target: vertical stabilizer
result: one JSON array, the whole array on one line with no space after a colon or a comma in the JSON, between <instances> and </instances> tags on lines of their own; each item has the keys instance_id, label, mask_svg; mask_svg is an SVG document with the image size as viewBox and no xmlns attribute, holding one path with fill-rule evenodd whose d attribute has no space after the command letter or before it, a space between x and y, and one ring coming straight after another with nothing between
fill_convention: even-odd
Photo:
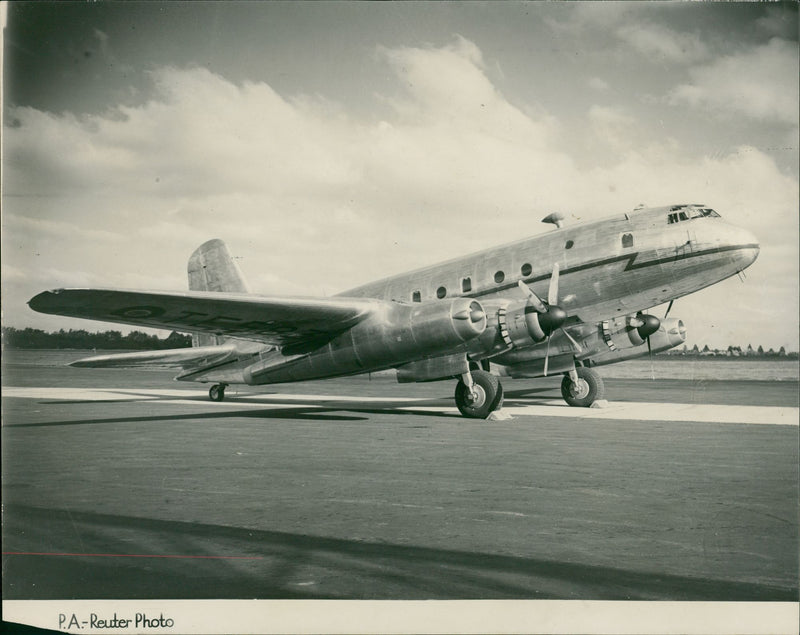
<instances>
[{"instance_id":1,"label":"vertical stabilizer","mask_svg":"<svg viewBox=\"0 0 800 635\"><path fill-rule=\"evenodd\" d=\"M225 243L219 239L213 239L199 246L191 256L188 262L188 276L189 290L196 291L228 292L233 293L249 293L249 289L237 264L232 257ZM193 346L205 346L224 343L225 337L197 334L193 336Z\"/></svg>"},{"instance_id":2,"label":"vertical stabilizer","mask_svg":"<svg viewBox=\"0 0 800 635\"><path fill-rule=\"evenodd\" d=\"M230 254L224 242L219 239L213 239L199 246L189 259L188 268L189 290L242 293L250 293L238 266Z\"/></svg>"}]
</instances>

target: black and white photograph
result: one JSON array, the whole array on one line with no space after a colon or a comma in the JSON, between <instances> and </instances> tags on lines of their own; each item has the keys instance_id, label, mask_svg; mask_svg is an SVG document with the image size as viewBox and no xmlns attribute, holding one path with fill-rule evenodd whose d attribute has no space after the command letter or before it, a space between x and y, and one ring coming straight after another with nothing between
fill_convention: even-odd
<instances>
[{"instance_id":1,"label":"black and white photograph","mask_svg":"<svg viewBox=\"0 0 800 635\"><path fill-rule=\"evenodd\" d=\"M800 400L798 6L796 2L117 1L2 2L2 585L4 626L80 633L795 633L800 619Z\"/></svg>"}]
</instances>

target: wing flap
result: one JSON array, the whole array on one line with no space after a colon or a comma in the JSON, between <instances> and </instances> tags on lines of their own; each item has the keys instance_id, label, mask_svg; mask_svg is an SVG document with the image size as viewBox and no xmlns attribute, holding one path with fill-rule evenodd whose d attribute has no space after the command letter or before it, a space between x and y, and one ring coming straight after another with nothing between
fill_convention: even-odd
<instances>
[{"instance_id":1,"label":"wing flap","mask_svg":"<svg viewBox=\"0 0 800 635\"><path fill-rule=\"evenodd\" d=\"M41 293L31 299L28 305L34 310L44 313L154 328L229 336L275 345L297 344L311 339L325 341L346 330L381 307L382 301L360 298L340 298L275 297L233 293L207 292L152 292L104 289L59 289Z\"/></svg>"}]
</instances>

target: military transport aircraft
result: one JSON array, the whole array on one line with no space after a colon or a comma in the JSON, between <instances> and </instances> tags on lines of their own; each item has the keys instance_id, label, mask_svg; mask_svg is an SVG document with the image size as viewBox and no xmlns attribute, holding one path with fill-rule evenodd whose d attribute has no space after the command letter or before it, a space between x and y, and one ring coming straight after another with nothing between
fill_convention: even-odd
<instances>
[{"instance_id":1,"label":"military transport aircraft","mask_svg":"<svg viewBox=\"0 0 800 635\"><path fill-rule=\"evenodd\" d=\"M42 292L28 302L38 312L193 333L193 348L95 356L72 363L82 367L180 367L179 380L211 383L209 398L221 402L228 384L260 385L343 376L395 368L400 383L456 379L455 402L465 417L486 418L502 406L503 390L497 375L531 378L563 373L562 395L571 406L589 406L604 395L602 379L593 367L666 350L686 340L682 320L643 313L648 309L696 291L741 272L756 260L760 247L752 233L727 223L713 209L696 203L636 210L601 220L565 226L561 215L553 214L542 220L557 226L554 231L361 286L333 297L287 297L250 294L237 265L222 240L207 241L192 254L188 264L189 292L160 292L107 289L64 289Z\"/></svg>"}]
</instances>

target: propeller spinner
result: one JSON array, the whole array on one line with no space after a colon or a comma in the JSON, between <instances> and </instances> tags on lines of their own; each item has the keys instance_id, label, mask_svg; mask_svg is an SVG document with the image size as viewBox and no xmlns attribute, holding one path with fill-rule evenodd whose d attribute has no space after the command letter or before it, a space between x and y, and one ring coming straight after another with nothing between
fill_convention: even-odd
<instances>
[{"instance_id":1,"label":"propeller spinner","mask_svg":"<svg viewBox=\"0 0 800 635\"><path fill-rule=\"evenodd\" d=\"M577 351L582 350L578 342L562 327L568 317L566 311L558 305L559 289L559 263L554 263L549 283L547 304L543 302L530 287L520 280L518 284L520 288L528 297L525 310L526 325L531 336L537 341L541 341L546 338L547 344L544 366L544 375L547 375L549 356L550 340L554 332L560 328Z\"/></svg>"}]
</instances>

